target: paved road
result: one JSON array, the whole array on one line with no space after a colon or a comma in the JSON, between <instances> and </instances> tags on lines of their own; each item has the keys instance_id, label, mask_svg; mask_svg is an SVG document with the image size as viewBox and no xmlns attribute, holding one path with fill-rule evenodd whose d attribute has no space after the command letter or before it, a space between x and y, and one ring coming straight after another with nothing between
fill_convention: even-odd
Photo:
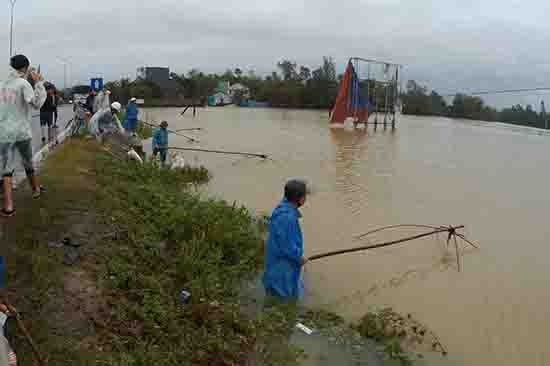
<instances>
[{"instance_id":1,"label":"paved road","mask_svg":"<svg viewBox=\"0 0 550 366\"><path fill-rule=\"evenodd\" d=\"M33 137L33 152L35 153L42 147L41 138L41 133L39 115L38 111L36 111L35 116L32 121ZM67 123L73 116L72 105L63 105L58 110L58 132L61 132Z\"/></svg>"}]
</instances>

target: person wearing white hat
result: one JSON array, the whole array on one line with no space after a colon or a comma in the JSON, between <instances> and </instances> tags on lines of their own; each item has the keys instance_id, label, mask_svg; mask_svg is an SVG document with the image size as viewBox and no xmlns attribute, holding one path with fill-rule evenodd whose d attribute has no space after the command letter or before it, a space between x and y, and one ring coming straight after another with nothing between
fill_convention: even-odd
<instances>
[{"instance_id":1,"label":"person wearing white hat","mask_svg":"<svg viewBox=\"0 0 550 366\"><path fill-rule=\"evenodd\" d=\"M118 118L118 113L120 113L122 106L119 102L115 102L111 104L110 108L102 109L93 115L90 121L90 133L94 135L99 138L102 134L115 131L122 132L124 131L120 122Z\"/></svg>"},{"instance_id":2,"label":"person wearing white hat","mask_svg":"<svg viewBox=\"0 0 550 366\"><path fill-rule=\"evenodd\" d=\"M136 101L138 100L134 97L132 97L129 102L126 108L126 114L123 126L130 134L134 134L137 129L137 125L139 110Z\"/></svg>"}]
</instances>

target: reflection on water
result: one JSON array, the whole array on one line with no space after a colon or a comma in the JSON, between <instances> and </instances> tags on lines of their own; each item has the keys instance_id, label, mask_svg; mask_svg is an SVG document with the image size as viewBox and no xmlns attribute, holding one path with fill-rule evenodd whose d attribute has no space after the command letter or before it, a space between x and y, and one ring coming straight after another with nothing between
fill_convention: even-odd
<instances>
[{"instance_id":1,"label":"reflection on water","mask_svg":"<svg viewBox=\"0 0 550 366\"><path fill-rule=\"evenodd\" d=\"M450 351L448 359L428 358L428 365L550 365L550 352L545 341L550 321L545 310L550 304L548 287L550 227L547 223L550 212L547 186L550 179L550 137L546 132L520 127L471 121L453 121L441 118L402 117L395 131L381 128L360 131L328 130L326 113L311 111L221 108L200 111L197 119L179 117L176 109L150 110L156 120L168 119L175 128L202 126L200 147L267 153L274 161L195 153L185 154L188 161L197 159L215 174L209 190L229 201L236 200L262 213L268 213L281 197L283 184L288 177L304 177L313 182L315 192L304 207L303 227L308 255L357 245L354 236L374 228L394 224L466 225L468 235L482 245L481 251L463 250L463 272L457 272L455 254L445 246L445 238L428 238L404 245L327 259L308 265L306 275L310 303L323 305L353 320L361 316L372 306L391 306L399 312L412 315L433 330ZM419 231L403 229L368 237L370 241L377 242L408 236ZM190 145L183 138L171 137L171 144Z\"/></svg>"}]
</instances>

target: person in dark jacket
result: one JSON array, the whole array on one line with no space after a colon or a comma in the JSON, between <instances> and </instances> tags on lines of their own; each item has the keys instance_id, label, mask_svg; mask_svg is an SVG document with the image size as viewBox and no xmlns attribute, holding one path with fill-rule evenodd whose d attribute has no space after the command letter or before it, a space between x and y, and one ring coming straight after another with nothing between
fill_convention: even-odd
<instances>
[{"instance_id":1,"label":"person in dark jacket","mask_svg":"<svg viewBox=\"0 0 550 366\"><path fill-rule=\"evenodd\" d=\"M301 277L301 269L308 262L304 256L303 237L299 221L301 214L298 209L305 204L307 192L307 184L301 180L291 180L286 183L284 190L284 198L273 211L269 221L269 234L266 245L265 268L262 280L267 296L285 301L295 301L303 295L304 286Z\"/></svg>"},{"instance_id":2,"label":"person in dark jacket","mask_svg":"<svg viewBox=\"0 0 550 366\"><path fill-rule=\"evenodd\" d=\"M89 94L86 99L86 102L85 107L92 115L95 113L94 108L95 100L97 92L93 89L91 90L90 90Z\"/></svg>"},{"instance_id":3,"label":"person in dark jacket","mask_svg":"<svg viewBox=\"0 0 550 366\"><path fill-rule=\"evenodd\" d=\"M54 85L49 83L46 85L46 89L47 95L46 100L43 105L40 109L40 121L42 136L42 143L51 142L54 137L53 134L53 127L56 121L57 111L57 98Z\"/></svg>"}]
</instances>

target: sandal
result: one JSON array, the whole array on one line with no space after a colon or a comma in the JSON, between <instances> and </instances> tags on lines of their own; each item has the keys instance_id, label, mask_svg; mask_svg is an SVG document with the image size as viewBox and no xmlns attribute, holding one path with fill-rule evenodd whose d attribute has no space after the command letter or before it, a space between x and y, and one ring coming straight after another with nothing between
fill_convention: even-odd
<instances>
[{"instance_id":1,"label":"sandal","mask_svg":"<svg viewBox=\"0 0 550 366\"><path fill-rule=\"evenodd\" d=\"M34 199L39 199L41 196L41 194L46 192L46 188L45 187L41 185L39 188L39 191L35 192L33 192L32 197Z\"/></svg>"},{"instance_id":2,"label":"sandal","mask_svg":"<svg viewBox=\"0 0 550 366\"><path fill-rule=\"evenodd\" d=\"M4 209L3 208L0 212L0 215L4 217L11 217L15 215L15 209L13 209L10 211L8 211Z\"/></svg>"}]
</instances>

